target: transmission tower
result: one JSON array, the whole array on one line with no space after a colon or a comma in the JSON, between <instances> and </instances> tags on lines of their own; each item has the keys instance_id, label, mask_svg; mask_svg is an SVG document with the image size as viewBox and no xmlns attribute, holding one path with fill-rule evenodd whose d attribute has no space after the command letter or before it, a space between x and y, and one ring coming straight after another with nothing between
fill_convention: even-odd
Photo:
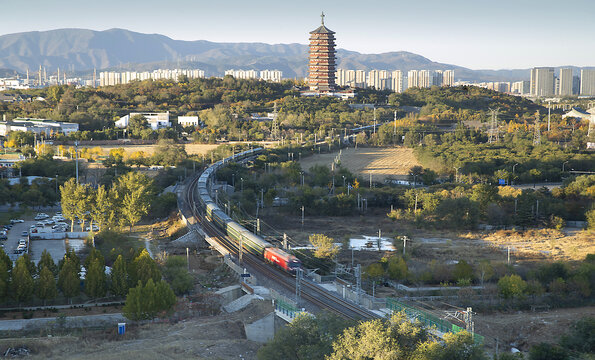
<instances>
[{"instance_id":1,"label":"transmission tower","mask_svg":"<svg viewBox=\"0 0 595 360\"><path fill-rule=\"evenodd\" d=\"M540 126L540 115L538 110L535 115L536 116L535 121L534 133L533 142L534 145L538 145L541 143Z\"/></svg>"},{"instance_id":2,"label":"transmission tower","mask_svg":"<svg viewBox=\"0 0 595 360\"><path fill-rule=\"evenodd\" d=\"M499 108L497 109L490 109L491 116L489 132L489 137L488 141L489 143L498 142L499 140L499 135L498 118Z\"/></svg>"},{"instance_id":3,"label":"transmission tower","mask_svg":"<svg viewBox=\"0 0 595 360\"><path fill-rule=\"evenodd\" d=\"M274 106L273 117L271 135L272 140L279 140L280 136L280 132L279 125L277 118L277 106L275 101Z\"/></svg>"}]
</instances>

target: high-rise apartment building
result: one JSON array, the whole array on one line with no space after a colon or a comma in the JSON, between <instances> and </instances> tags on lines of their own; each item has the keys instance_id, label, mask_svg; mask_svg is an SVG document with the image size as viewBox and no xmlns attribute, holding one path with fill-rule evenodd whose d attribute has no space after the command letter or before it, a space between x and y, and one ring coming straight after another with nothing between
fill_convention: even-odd
<instances>
[{"instance_id":1,"label":"high-rise apartment building","mask_svg":"<svg viewBox=\"0 0 595 360\"><path fill-rule=\"evenodd\" d=\"M432 79L433 81L432 72L429 70L420 70L418 73L418 87L423 88L427 88L432 86Z\"/></svg>"},{"instance_id":2,"label":"high-rise apartment building","mask_svg":"<svg viewBox=\"0 0 595 360\"><path fill-rule=\"evenodd\" d=\"M558 95L563 96L568 96L573 95L573 72L572 68L560 68L559 82L558 91Z\"/></svg>"},{"instance_id":3,"label":"high-rise apartment building","mask_svg":"<svg viewBox=\"0 0 595 360\"><path fill-rule=\"evenodd\" d=\"M416 70L409 70L407 74L407 88L418 87L418 71Z\"/></svg>"},{"instance_id":4,"label":"high-rise apartment building","mask_svg":"<svg viewBox=\"0 0 595 360\"><path fill-rule=\"evenodd\" d=\"M359 88L365 88L366 86L366 72L363 70L356 70L355 73L355 86Z\"/></svg>"},{"instance_id":5,"label":"high-rise apartment building","mask_svg":"<svg viewBox=\"0 0 595 360\"><path fill-rule=\"evenodd\" d=\"M443 73L443 79L442 86L453 86L455 81L454 80L454 70L445 70Z\"/></svg>"},{"instance_id":6,"label":"high-rise apartment building","mask_svg":"<svg viewBox=\"0 0 595 360\"><path fill-rule=\"evenodd\" d=\"M276 70L263 70L261 71L260 72L260 79L266 81L276 82L280 82L282 79L282 71Z\"/></svg>"},{"instance_id":7,"label":"high-rise apartment building","mask_svg":"<svg viewBox=\"0 0 595 360\"><path fill-rule=\"evenodd\" d=\"M395 70L397 71L392 71L391 76L391 82L390 89L395 92L399 93L403 92L403 75L401 71L399 70Z\"/></svg>"},{"instance_id":8,"label":"high-rise apartment building","mask_svg":"<svg viewBox=\"0 0 595 360\"><path fill-rule=\"evenodd\" d=\"M441 70L435 70L433 74L432 84L438 86L443 86L443 71Z\"/></svg>"},{"instance_id":9,"label":"high-rise apartment building","mask_svg":"<svg viewBox=\"0 0 595 360\"><path fill-rule=\"evenodd\" d=\"M334 32L327 28L324 24L324 12L321 15L321 26L310 32L309 57L309 73L308 82L311 90L324 92L333 91L335 88L335 41Z\"/></svg>"},{"instance_id":10,"label":"high-rise apartment building","mask_svg":"<svg viewBox=\"0 0 595 360\"><path fill-rule=\"evenodd\" d=\"M595 69L581 69L580 90L580 95L595 95Z\"/></svg>"},{"instance_id":11,"label":"high-rise apartment building","mask_svg":"<svg viewBox=\"0 0 595 360\"><path fill-rule=\"evenodd\" d=\"M546 96L553 96L555 88L554 73L554 69L550 67L536 67L531 70L530 94L533 96L543 97Z\"/></svg>"},{"instance_id":12,"label":"high-rise apartment building","mask_svg":"<svg viewBox=\"0 0 595 360\"><path fill-rule=\"evenodd\" d=\"M528 81L520 81L512 83L511 88L511 92L514 94L524 95L529 93L530 91L530 82Z\"/></svg>"}]
</instances>

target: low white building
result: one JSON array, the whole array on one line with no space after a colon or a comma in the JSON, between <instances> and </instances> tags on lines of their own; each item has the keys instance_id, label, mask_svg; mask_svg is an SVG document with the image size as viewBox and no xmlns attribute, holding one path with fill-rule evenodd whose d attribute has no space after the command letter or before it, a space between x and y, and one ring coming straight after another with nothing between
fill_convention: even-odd
<instances>
[{"instance_id":1,"label":"low white building","mask_svg":"<svg viewBox=\"0 0 595 360\"><path fill-rule=\"evenodd\" d=\"M591 114L588 112L583 111L582 109L576 108L572 108L572 110L571 110L562 116L563 119L569 117L573 117L579 119L590 119Z\"/></svg>"},{"instance_id":2,"label":"low white building","mask_svg":"<svg viewBox=\"0 0 595 360\"><path fill-rule=\"evenodd\" d=\"M169 117L169 111L163 113L151 113L147 112L139 113L131 113L122 117L115 122L115 126L119 128L127 128L129 123L130 118L136 115L141 115L145 117L152 130L157 130L163 128L167 128L171 127L171 123Z\"/></svg>"},{"instance_id":3,"label":"low white building","mask_svg":"<svg viewBox=\"0 0 595 360\"><path fill-rule=\"evenodd\" d=\"M179 116L177 121L179 125L183 126L184 127L191 126L195 126L195 127L199 125L199 117L197 116Z\"/></svg>"},{"instance_id":4,"label":"low white building","mask_svg":"<svg viewBox=\"0 0 595 360\"><path fill-rule=\"evenodd\" d=\"M6 136L9 132L14 131L32 132L39 135L43 134L47 137L52 134L59 133L66 135L79 131L79 124L75 123L53 121L53 120L26 118L17 118L10 121L0 121L0 136Z\"/></svg>"}]
</instances>

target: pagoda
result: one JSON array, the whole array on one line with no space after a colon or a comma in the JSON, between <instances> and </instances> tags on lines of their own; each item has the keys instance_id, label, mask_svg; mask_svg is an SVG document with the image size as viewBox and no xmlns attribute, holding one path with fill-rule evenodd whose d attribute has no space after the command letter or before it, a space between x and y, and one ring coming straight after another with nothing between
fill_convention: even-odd
<instances>
[{"instance_id":1,"label":"pagoda","mask_svg":"<svg viewBox=\"0 0 595 360\"><path fill-rule=\"evenodd\" d=\"M309 45L309 73L308 82L311 91L324 92L333 92L335 88L336 57L334 32L324 25L324 12L321 15L321 26L310 32Z\"/></svg>"}]
</instances>

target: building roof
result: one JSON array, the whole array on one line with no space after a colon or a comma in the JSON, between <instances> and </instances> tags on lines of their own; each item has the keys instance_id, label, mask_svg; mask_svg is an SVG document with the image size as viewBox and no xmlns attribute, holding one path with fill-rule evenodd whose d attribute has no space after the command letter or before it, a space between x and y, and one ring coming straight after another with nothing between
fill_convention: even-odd
<instances>
[{"instance_id":1,"label":"building roof","mask_svg":"<svg viewBox=\"0 0 595 360\"><path fill-rule=\"evenodd\" d=\"M590 116L591 114L582 110L583 109L573 107L572 110L571 110L562 116L562 118L570 117L581 118Z\"/></svg>"},{"instance_id":2,"label":"building roof","mask_svg":"<svg viewBox=\"0 0 595 360\"><path fill-rule=\"evenodd\" d=\"M326 27L324 24L324 13L322 13L321 16L321 26L314 30L309 33L312 34L333 34L336 33Z\"/></svg>"}]
</instances>

